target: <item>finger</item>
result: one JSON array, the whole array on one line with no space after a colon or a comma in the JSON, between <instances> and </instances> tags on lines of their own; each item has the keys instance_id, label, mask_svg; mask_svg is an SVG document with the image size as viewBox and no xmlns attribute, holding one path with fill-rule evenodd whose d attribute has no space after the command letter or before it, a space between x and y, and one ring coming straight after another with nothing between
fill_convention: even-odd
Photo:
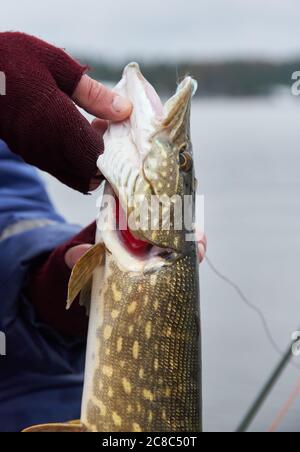
<instances>
[{"instance_id":1,"label":"finger","mask_svg":"<svg viewBox=\"0 0 300 452\"><path fill-rule=\"evenodd\" d=\"M102 138L108 127L108 121L96 118L91 124L92 127ZM99 169L96 174L93 178L90 183L90 192L95 191L100 186L103 179L103 177L100 172Z\"/></svg>"},{"instance_id":2,"label":"finger","mask_svg":"<svg viewBox=\"0 0 300 452\"><path fill-rule=\"evenodd\" d=\"M129 100L115 93L100 83L86 75L84 75L81 79L73 95L73 100L81 107L94 116L104 119L115 121L121 121L127 118L131 113L132 109L132 105Z\"/></svg>"},{"instance_id":3,"label":"finger","mask_svg":"<svg viewBox=\"0 0 300 452\"><path fill-rule=\"evenodd\" d=\"M204 247L202 243L198 243L198 257L199 263L202 263L205 257L206 253L205 247Z\"/></svg>"},{"instance_id":4,"label":"finger","mask_svg":"<svg viewBox=\"0 0 300 452\"><path fill-rule=\"evenodd\" d=\"M200 263L203 261L206 255L207 245L207 239L204 233L200 232L197 232L197 236L198 254L198 258Z\"/></svg>"},{"instance_id":5,"label":"finger","mask_svg":"<svg viewBox=\"0 0 300 452\"><path fill-rule=\"evenodd\" d=\"M106 131L108 127L108 121L106 120L96 118L96 119L93 120L91 124L92 128L102 136L103 136Z\"/></svg>"},{"instance_id":6,"label":"finger","mask_svg":"<svg viewBox=\"0 0 300 452\"><path fill-rule=\"evenodd\" d=\"M65 262L68 267L72 270L75 265L79 260L92 246L93 245L87 244L82 244L69 249L66 253L65 256Z\"/></svg>"},{"instance_id":7,"label":"finger","mask_svg":"<svg viewBox=\"0 0 300 452\"><path fill-rule=\"evenodd\" d=\"M90 190L91 192L95 190L100 187L102 180L103 182L103 177L100 172L99 170L94 178L93 177L90 183Z\"/></svg>"}]
</instances>

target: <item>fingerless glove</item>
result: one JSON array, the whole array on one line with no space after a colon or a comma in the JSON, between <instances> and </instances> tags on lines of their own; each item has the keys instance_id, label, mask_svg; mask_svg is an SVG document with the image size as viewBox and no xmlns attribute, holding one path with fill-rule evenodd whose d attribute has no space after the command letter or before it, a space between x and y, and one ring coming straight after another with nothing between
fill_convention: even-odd
<instances>
[{"instance_id":1,"label":"fingerless glove","mask_svg":"<svg viewBox=\"0 0 300 452\"><path fill-rule=\"evenodd\" d=\"M35 309L36 314L39 320L53 328L64 336L69 337L74 337L83 336L87 333L88 321L85 308L81 307L78 298L73 304L69 311L66 310L66 304L69 279L71 275L71 271L67 266L65 262L65 254L71 248L78 245L90 243L94 245L96 232L96 222L81 231L77 236L55 249L50 255L39 258L32 266L25 291L27 297Z\"/></svg>"},{"instance_id":2,"label":"fingerless glove","mask_svg":"<svg viewBox=\"0 0 300 452\"><path fill-rule=\"evenodd\" d=\"M0 95L0 139L4 140L13 152L19 155L28 163L48 172L65 184L84 193L88 193L91 180L97 173L96 162L99 154L103 152L103 143L89 123L80 113L72 101L71 97L87 67L81 65L71 58L62 50L46 43L34 37L19 33L0 33L0 71L5 74L6 86L6 95Z\"/></svg>"}]
</instances>

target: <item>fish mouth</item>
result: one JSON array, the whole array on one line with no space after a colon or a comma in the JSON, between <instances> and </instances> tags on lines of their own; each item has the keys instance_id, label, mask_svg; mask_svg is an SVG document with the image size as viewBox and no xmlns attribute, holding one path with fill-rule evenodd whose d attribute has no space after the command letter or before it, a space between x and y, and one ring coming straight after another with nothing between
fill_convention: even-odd
<instances>
[{"instance_id":1,"label":"fish mouth","mask_svg":"<svg viewBox=\"0 0 300 452\"><path fill-rule=\"evenodd\" d=\"M169 144L168 140L176 139L176 133L184 127L185 115L186 111L189 107L191 98L196 88L196 82L190 77L186 77L179 86L175 95L164 105L154 88L144 77L137 63L130 63L124 70L123 77L114 90L118 94L129 99L132 103L133 109L131 117L122 122L110 124L104 136L105 153L99 157L97 164L100 171L104 176L114 195L116 202L120 205L118 221L123 211L126 218L139 209L138 198L148 199L153 196L160 196L160 186L166 187L165 180L165 172L161 168L154 172L153 167L157 160L150 155L157 136L164 135L167 146ZM119 237L131 253L139 257L147 255L155 248L170 248L167 243L163 245L155 241L153 234L147 233L135 223L127 223L125 228L119 231ZM173 168L170 174L173 183L168 183L169 189L165 191L168 196L173 196L177 191L179 169L177 159L172 159ZM167 162L163 162L164 166L168 166ZM161 223L161 217L157 220Z\"/></svg>"},{"instance_id":2,"label":"fish mouth","mask_svg":"<svg viewBox=\"0 0 300 452\"><path fill-rule=\"evenodd\" d=\"M127 187L133 196L135 179L142 170L143 161L150 151L151 145L151 138L157 130L163 119L164 111L162 101L152 86L143 76L137 63L131 63L125 67L121 81L114 87L114 92L129 99L133 106L132 114L127 120L120 122L110 123L108 129L103 137L105 150L98 160L97 165L99 169L111 185L119 198L124 209L126 209L126 201L120 194L121 189Z\"/></svg>"},{"instance_id":3,"label":"fish mouth","mask_svg":"<svg viewBox=\"0 0 300 452\"><path fill-rule=\"evenodd\" d=\"M111 185L108 181L104 181L102 185L101 207L97 221L97 226L96 243L103 242L108 252L113 255L121 270L134 273L140 273L147 274L172 263L178 257L173 250L167 250L154 245L146 241L136 239L128 227L126 216L117 196Z\"/></svg>"}]
</instances>

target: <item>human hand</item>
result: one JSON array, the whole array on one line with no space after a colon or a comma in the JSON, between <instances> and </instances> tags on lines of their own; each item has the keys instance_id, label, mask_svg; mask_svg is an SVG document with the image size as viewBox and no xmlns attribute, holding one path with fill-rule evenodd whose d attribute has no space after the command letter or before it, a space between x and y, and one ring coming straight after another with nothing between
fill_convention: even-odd
<instances>
[{"instance_id":1,"label":"human hand","mask_svg":"<svg viewBox=\"0 0 300 452\"><path fill-rule=\"evenodd\" d=\"M85 193L99 185L100 176L97 172L96 162L104 147L102 137L107 125L107 120L122 121L130 115L132 107L130 102L84 74L88 67L82 66L70 57L62 50L26 34L10 33L0 33L0 69L6 76L6 96L0 96L0 138L6 142L12 151L20 155L26 162L50 173L69 186ZM97 121L98 134L86 119L80 114L73 102L101 120Z\"/></svg>"}]
</instances>

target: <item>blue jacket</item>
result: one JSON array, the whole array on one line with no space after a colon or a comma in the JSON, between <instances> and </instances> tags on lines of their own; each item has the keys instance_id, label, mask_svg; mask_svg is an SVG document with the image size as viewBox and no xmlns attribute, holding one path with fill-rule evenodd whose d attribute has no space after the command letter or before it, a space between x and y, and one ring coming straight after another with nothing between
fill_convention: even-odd
<instances>
[{"instance_id":1,"label":"blue jacket","mask_svg":"<svg viewBox=\"0 0 300 452\"><path fill-rule=\"evenodd\" d=\"M85 346L82 340L67 340L45 325L39 322L32 307L22 292L28 269L32 259L45 252L49 252L76 234L80 228L68 224L57 214L48 197L36 170L11 153L4 143L0 141L0 331L6 334L6 356L0 356L0 432L18 431L33 424L64 421L80 418L80 403L82 390Z\"/></svg>"}]
</instances>

